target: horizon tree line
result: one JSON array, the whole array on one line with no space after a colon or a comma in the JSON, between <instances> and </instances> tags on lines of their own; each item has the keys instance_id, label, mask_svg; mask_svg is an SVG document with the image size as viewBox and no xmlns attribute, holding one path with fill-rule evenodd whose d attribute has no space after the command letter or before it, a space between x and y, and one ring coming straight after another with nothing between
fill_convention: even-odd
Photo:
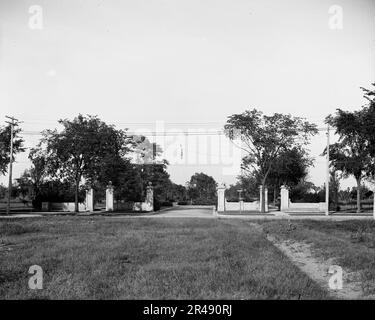
<instances>
[{"instance_id":1,"label":"horizon tree line","mask_svg":"<svg viewBox=\"0 0 375 320\"><path fill-rule=\"evenodd\" d=\"M155 163L154 159L162 155L161 147L148 141L146 137L132 136L127 133L127 129L123 130L107 124L95 116L80 114L72 120L62 119L57 122L63 126L62 130L45 130L37 147L30 150L29 158L33 165L23 176L20 181L32 181L31 185L36 199L40 190L41 183L47 179L60 181L74 187L74 203L77 212L81 189L89 186L104 187L110 180L116 188L116 198L138 199L150 180L154 184L156 198L167 200L167 190L173 189L185 198L194 196L197 200L204 193L204 201L213 202L216 195L215 179L202 173L194 175L186 187L173 184L166 170L168 163L164 158ZM224 127L224 134L245 152L240 167L245 174L238 179L249 188L255 182L265 187L272 189L274 202L283 183L294 187L307 176L309 167L313 165L313 160L309 155L306 148L312 137L318 133L317 126L303 118L281 113L266 115L255 108L239 114L230 115ZM373 181L375 172L375 90L361 88L367 103L358 110L346 111L338 108L335 113L326 117L325 122L334 129L339 138L338 142L330 145L330 167L337 180L353 175L357 184L357 212L361 211L361 186L363 181ZM9 152L10 130L9 126L2 126L0 130L0 174L6 174L10 158ZM24 151L21 129L17 128L13 135L14 155ZM138 158L145 160L143 164L130 161L133 153L138 154ZM261 204L261 211L264 212L265 206L264 200ZM199 180L199 192L194 188Z\"/></svg>"}]
</instances>

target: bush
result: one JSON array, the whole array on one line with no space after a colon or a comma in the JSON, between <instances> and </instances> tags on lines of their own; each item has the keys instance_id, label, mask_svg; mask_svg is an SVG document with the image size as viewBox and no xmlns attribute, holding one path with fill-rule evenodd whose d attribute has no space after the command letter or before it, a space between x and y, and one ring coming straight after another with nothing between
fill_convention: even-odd
<instances>
[{"instance_id":1,"label":"bush","mask_svg":"<svg viewBox=\"0 0 375 320\"><path fill-rule=\"evenodd\" d=\"M163 201L165 202L161 202L161 206L164 207L172 207L173 205L173 203L168 201Z\"/></svg>"},{"instance_id":2,"label":"bush","mask_svg":"<svg viewBox=\"0 0 375 320\"><path fill-rule=\"evenodd\" d=\"M186 201L180 201L179 200L178 205L187 205L190 204Z\"/></svg>"},{"instance_id":3,"label":"bush","mask_svg":"<svg viewBox=\"0 0 375 320\"><path fill-rule=\"evenodd\" d=\"M205 200L207 199L195 199L197 200L193 200L193 204L196 205L216 205L218 201L210 199Z\"/></svg>"},{"instance_id":4,"label":"bush","mask_svg":"<svg viewBox=\"0 0 375 320\"><path fill-rule=\"evenodd\" d=\"M154 211L159 211L161 207L161 203L158 199L154 198Z\"/></svg>"}]
</instances>

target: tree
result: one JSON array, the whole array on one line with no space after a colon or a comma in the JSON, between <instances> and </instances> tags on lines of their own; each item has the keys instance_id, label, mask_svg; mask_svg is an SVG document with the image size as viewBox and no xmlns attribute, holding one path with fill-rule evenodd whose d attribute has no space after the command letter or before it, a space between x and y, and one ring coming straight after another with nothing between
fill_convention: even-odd
<instances>
[{"instance_id":1,"label":"tree","mask_svg":"<svg viewBox=\"0 0 375 320\"><path fill-rule=\"evenodd\" d=\"M290 191L290 200L293 202L319 202L324 201L325 192L324 194L323 189L323 188L318 187L312 182L308 180L308 177L303 177Z\"/></svg>"},{"instance_id":2,"label":"tree","mask_svg":"<svg viewBox=\"0 0 375 320\"><path fill-rule=\"evenodd\" d=\"M301 118L282 114L276 113L271 116L266 116L260 111L254 109L248 110L241 114L235 114L228 117L227 123L224 128L227 136L233 141L239 139L242 143L240 147L245 153L242 162L242 168L246 171L258 176L263 187L263 193L266 186L268 177L271 171L272 167L276 165L277 159L281 153L294 147L301 147L309 142L309 138L313 135L317 133L316 125L310 123ZM265 203L263 194L261 206L261 211L265 213Z\"/></svg>"},{"instance_id":3,"label":"tree","mask_svg":"<svg viewBox=\"0 0 375 320\"><path fill-rule=\"evenodd\" d=\"M74 184L75 188L75 211L78 213L79 189L82 178L89 184L95 184L98 180L103 168L112 164L119 158L123 158L130 150L131 144L131 140L126 134L126 130L117 130L112 126L108 125L95 116L84 116L80 114L71 121L66 119L58 121L63 127L63 131L51 130L47 130L43 132L43 136L39 148L44 148L48 165L48 173L52 176Z\"/></svg>"},{"instance_id":4,"label":"tree","mask_svg":"<svg viewBox=\"0 0 375 320\"><path fill-rule=\"evenodd\" d=\"M24 174L18 180L19 186L25 186L30 188L32 201L35 208L41 209L41 189L48 175L47 168L47 161L46 154L42 150L37 148L33 148L30 152L29 157L32 163L32 167L24 172Z\"/></svg>"},{"instance_id":5,"label":"tree","mask_svg":"<svg viewBox=\"0 0 375 320\"><path fill-rule=\"evenodd\" d=\"M340 202L341 201L347 203L349 203L351 200L351 192L349 187L345 190L340 190L338 193L338 197Z\"/></svg>"},{"instance_id":6,"label":"tree","mask_svg":"<svg viewBox=\"0 0 375 320\"><path fill-rule=\"evenodd\" d=\"M168 165L168 161L160 158L163 152L161 148L158 144L149 141L148 137L136 135L132 137L134 144L133 153L135 156L135 166L139 180L142 199L149 183L151 182L153 188L155 203L155 207L158 207L158 203L166 201L172 197L172 183L166 170Z\"/></svg>"},{"instance_id":7,"label":"tree","mask_svg":"<svg viewBox=\"0 0 375 320\"><path fill-rule=\"evenodd\" d=\"M230 185L225 192L225 196L228 201L237 202L239 198L239 194L238 190L242 190L241 195L244 201L250 202L258 199L259 195L259 180L256 176L249 174L243 174L237 177L237 181L234 185Z\"/></svg>"},{"instance_id":8,"label":"tree","mask_svg":"<svg viewBox=\"0 0 375 320\"><path fill-rule=\"evenodd\" d=\"M371 154L370 149L366 135L366 129L362 128L365 121L365 114L364 110L354 111L344 111L340 109L337 109L336 114L328 116L326 119L326 123L335 128L335 133L339 135L339 142L330 145L330 166L336 170L341 171L344 177L347 177L351 175L356 179L357 185L357 212L361 212L361 185L362 179L373 174L374 170L374 163ZM323 153L326 154L326 148Z\"/></svg>"},{"instance_id":9,"label":"tree","mask_svg":"<svg viewBox=\"0 0 375 320\"><path fill-rule=\"evenodd\" d=\"M7 193L7 189L4 185L0 184L0 199L6 198L5 197Z\"/></svg>"},{"instance_id":10,"label":"tree","mask_svg":"<svg viewBox=\"0 0 375 320\"><path fill-rule=\"evenodd\" d=\"M195 203L200 204L216 204L216 192L217 184L213 177L207 175L203 173L195 173L191 178L188 184L188 195Z\"/></svg>"},{"instance_id":11,"label":"tree","mask_svg":"<svg viewBox=\"0 0 375 320\"><path fill-rule=\"evenodd\" d=\"M308 157L307 152L303 149L299 147L295 147L289 150L282 150L275 162L275 163L271 168L268 179L269 179L269 185L273 187L274 194L273 199L274 201L274 205L276 205L276 199L281 185L286 185L292 187L298 184L300 180L306 177L308 173L308 169L312 164L312 159Z\"/></svg>"},{"instance_id":12,"label":"tree","mask_svg":"<svg viewBox=\"0 0 375 320\"><path fill-rule=\"evenodd\" d=\"M164 160L160 163L153 163L143 164L137 165L141 179L142 185L142 190L146 190L148 183L151 182L153 187L154 195L155 200L159 202L167 201L169 197L168 191L170 190L171 183L169 173L166 171L168 163L167 160Z\"/></svg>"},{"instance_id":13,"label":"tree","mask_svg":"<svg viewBox=\"0 0 375 320\"><path fill-rule=\"evenodd\" d=\"M11 126L9 125L4 127L0 126L0 173L4 175L7 171L10 160L10 152L11 130ZM24 140L18 136L22 130L19 128L15 128L13 132L13 160L17 153L25 151L23 144Z\"/></svg>"},{"instance_id":14,"label":"tree","mask_svg":"<svg viewBox=\"0 0 375 320\"><path fill-rule=\"evenodd\" d=\"M362 136L365 138L367 147L369 154L372 158L375 158L375 133L374 135L375 129L375 88L372 90L361 88L364 93L364 97L369 103L363 107L362 111L363 115L362 120L362 125L360 128ZM375 169L373 169L370 175L374 173ZM375 87L375 82L371 85ZM372 176L372 180L374 180L374 176Z\"/></svg>"},{"instance_id":15,"label":"tree","mask_svg":"<svg viewBox=\"0 0 375 320\"><path fill-rule=\"evenodd\" d=\"M171 199L174 201L186 201L187 199L187 190L185 186L173 183L171 183L170 189Z\"/></svg>"}]
</instances>

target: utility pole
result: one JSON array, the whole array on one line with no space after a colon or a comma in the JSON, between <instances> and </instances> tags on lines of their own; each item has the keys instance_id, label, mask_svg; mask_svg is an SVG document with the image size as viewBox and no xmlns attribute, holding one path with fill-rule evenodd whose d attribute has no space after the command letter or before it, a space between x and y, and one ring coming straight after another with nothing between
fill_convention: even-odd
<instances>
[{"instance_id":1,"label":"utility pole","mask_svg":"<svg viewBox=\"0 0 375 320\"><path fill-rule=\"evenodd\" d=\"M327 129L327 145L326 164L326 197L325 195L326 203L326 214L328 217L329 213L329 189L330 171L330 151L329 153L330 147L330 128L328 124Z\"/></svg>"},{"instance_id":2,"label":"utility pole","mask_svg":"<svg viewBox=\"0 0 375 320\"><path fill-rule=\"evenodd\" d=\"M10 213L11 189L12 191L12 173L13 153L13 143L14 127L17 126L19 121L16 118L7 116L5 117L11 120L9 121L4 121L9 124L10 124L11 133L10 138L10 152L9 171L9 177L8 190L7 209L8 210L6 212L8 216Z\"/></svg>"},{"instance_id":3,"label":"utility pole","mask_svg":"<svg viewBox=\"0 0 375 320\"><path fill-rule=\"evenodd\" d=\"M237 190L237 191L239 194L239 202L240 210L240 214L242 214L242 207L243 203L242 199L243 201L242 194L243 190L241 189Z\"/></svg>"}]
</instances>

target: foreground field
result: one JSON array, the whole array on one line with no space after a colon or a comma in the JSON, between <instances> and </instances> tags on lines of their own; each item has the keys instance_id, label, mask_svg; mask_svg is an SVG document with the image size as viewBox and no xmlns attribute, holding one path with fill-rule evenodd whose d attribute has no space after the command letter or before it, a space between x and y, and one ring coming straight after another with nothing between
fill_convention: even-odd
<instances>
[{"instance_id":1,"label":"foreground field","mask_svg":"<svg viewBox=\"0 0 375 320\"><path fill-rule=\"evenodd\" d=\"M52 217L39 219L25 219L16 221L0 222L0 298L5 299L201 299L323 299L328 297L327 291L320 287L296 267L255 228L250 224L239 221L223 221L211 219L144 219L88 217ZM29 290L28 285L28 268L35 264L41 266L44 272L44 286L42 290Z\"/></svg>"}]
</instances>

